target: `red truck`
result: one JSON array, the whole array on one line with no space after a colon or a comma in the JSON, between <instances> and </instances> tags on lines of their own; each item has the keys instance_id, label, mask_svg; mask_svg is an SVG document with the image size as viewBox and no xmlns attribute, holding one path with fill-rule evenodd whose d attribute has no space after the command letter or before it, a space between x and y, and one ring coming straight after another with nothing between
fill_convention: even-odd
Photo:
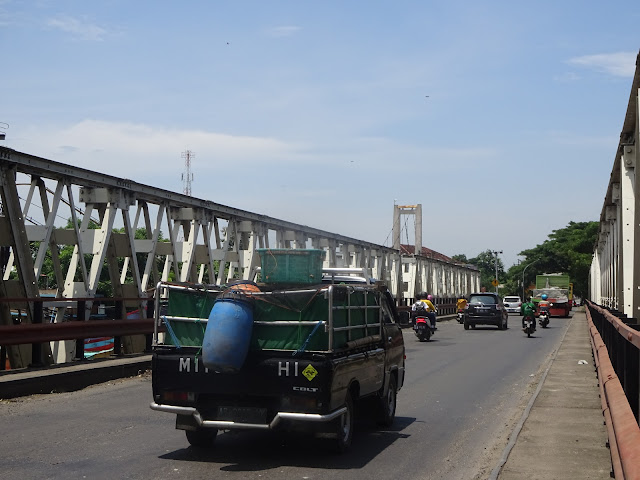
<instances>
[{"instance_id":1,"label":"red truck","mask_svg":"<svg viewBox=\"0 0 640 480\"><path fill-rule=\"evenodd\" d=\"M534 301L538 302L544 293L548 296L546 300L549 302L549 315L559 317L569 317L573 302L571 291L571 285L569 275L558 273L552 274L536 275L536 287L533 291Z\"/></svg>"}]
</instances>

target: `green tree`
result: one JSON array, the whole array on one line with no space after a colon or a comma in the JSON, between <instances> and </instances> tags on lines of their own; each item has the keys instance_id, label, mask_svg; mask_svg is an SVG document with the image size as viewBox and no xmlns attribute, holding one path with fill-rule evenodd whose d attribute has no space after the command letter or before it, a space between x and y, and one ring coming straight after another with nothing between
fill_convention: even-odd
<instances>
[{"instance_id":1,"label":"green tree","mask_svg":"<svg viewBox=\"0 0 640 480\"><path fill-rule=\"evenodd\" d=\"M457 254L451 257L454 262L475 265L480 270L480 286L486 288L489 292L495 289L492 284L496 274L496 257L490 249L489 249L468 260L465 254ZM498 256L498 280L502 283L506 278L502 261Z\"/></svg>"},{"instance_id":2,"label":"green tree","mask_svg":"<svg viewBox=\"0 0 640 480\"><path fill-rule=\"evenodd\" d=\"M457 254L455 255L454 255L450 258L455 262L461 264L468 264L470 263L465 254Z\"/></svg>"},{"instance_id":3,"label":"green tree","mask_svg":"<svg viewBox=\"0 0 640 480\"><path fill-rule=\"evenodd\" d=\"M567 273L574 286L574 294L583 298L588 294L588 279L594 246L598 236L599 223L595 221L589 222L570 222L565 228L552 231L547 240L533 248L521 251L519 255L525 257L525 261L509 270L509 274L515 282L519 277L522 284L522 275L525 274L524 281L525 288L535 281L535 275L546 273Z\"/></svg>"},{"instance_id":4,"label":"green tree","mask_svg":"<svg viewBox=\"0 0 640 480\"><path fill-rule=\"evenodd\" d=\"M481 280L480 285L490 291L494 290L495 288L492 284L493 280L496 279L496 261L497 263L498 281L504 281L506 278L504 270L504 266L501 259L495 256L492 251L488 249L488 250L482 252L474 258L470 259L470 263L477 266L481 273Z\"/></svg>"}]
</instances>

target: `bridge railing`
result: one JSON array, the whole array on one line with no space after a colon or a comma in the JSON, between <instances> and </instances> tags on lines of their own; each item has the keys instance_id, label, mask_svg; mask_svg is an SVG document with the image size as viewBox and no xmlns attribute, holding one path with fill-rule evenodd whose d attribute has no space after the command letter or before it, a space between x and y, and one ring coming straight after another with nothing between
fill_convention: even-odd
<instances>
[{"instance_id":1,"label":"bridge railing","mask_svg":"<svg viewBox=\"0 0 640 480\"><path fill-rule=\"evenodd\" d=\"M623 314L596 305L587 301L586 313L590 329L591 341L599 384L602 409L608 434L614 475L616 479L640 479L640 429L637 424L640 405L639 386L640 364L640 326L636 319L629 319Z\"/></svg>"},{"instance_id":2,"label":"bridge railing","mask_svg":"<svg viewBox=\"0 0 640 480\"><path fill-rule=\"evenodd\" d=\"M49 342L75 340L75 360L85 359L84 340L101 337L113 337L113 354L117 356L122 355L121 337L143 334L145 338L145 351L150 351L152 336L154 330L153 303L147 298L58 298L38 297L36 298L0 298L0 305L20 305L24 309L31 308L33 312L33 322L23 322L18 308L12 325L0 325L0 371L6 367L7 347L18 345L31 345L31 366L43 366L52 363L52 359L45 358L43 346ZM123 311L122 304L133 301L138 302L149 302L144 313L136 312L135 318L107 318L103 315L87 316L87 305L113 303L115 312ZM51 322L45 312L45 305L54 305L53 308L65 307L76 312L70 314L66 322Z\"/></svg>"}]
</instances>

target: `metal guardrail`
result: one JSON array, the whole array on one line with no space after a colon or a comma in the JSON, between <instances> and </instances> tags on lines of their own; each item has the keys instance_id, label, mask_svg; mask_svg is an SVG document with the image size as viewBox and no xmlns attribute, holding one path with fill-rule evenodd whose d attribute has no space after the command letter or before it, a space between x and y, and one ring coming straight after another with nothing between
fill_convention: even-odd
<instances>
[{"instance_id":1,"label":"metal guardrail","mask_svg":"<svg viewBox=\"0 0 640 480\"><path fill-rule=\"evenodd\" d=\"M143 334L147 336L145 350L150 352L152 335L154 331L154 318L116 319L85 319L87 302L116 303L116 311L121 311L123 302L134 300L150 300L146 298L59 298L37 297L35 298L0 298L0 303L11 304L17 302L25 309L29 303L33 305L33 323L19 323L12 325L0 325L0 370L4 369L6 358L6 346L32 344L31 366L43 366L42 345L47 342L66 340L76 340L76 359L84 359L84 339L100 337L114 337L114 354L118 356L122 354L120 342L121 337L132 335ZM73 320L56 323L44 322L44 304L58 306L65 305L76 305L77 315ZM153 302L148 302L147 315L153 315Z\"/></svg>"},{"instance_id":2,"label":"metal guardrail","mask_svg":"<svg viewBox=\"0 0 640 480\"><path fill-rule=\"evenodd\" d=\"M638 425L638 412L640 401L638 389L640 370L640 326L635 319L628 319L622 314L610 311L587 301L586 314L590 330L590 337L599 384L602 409L609 440L613 474L616 479L640 479L640 429Z\"/></svg>"}]
</instances>

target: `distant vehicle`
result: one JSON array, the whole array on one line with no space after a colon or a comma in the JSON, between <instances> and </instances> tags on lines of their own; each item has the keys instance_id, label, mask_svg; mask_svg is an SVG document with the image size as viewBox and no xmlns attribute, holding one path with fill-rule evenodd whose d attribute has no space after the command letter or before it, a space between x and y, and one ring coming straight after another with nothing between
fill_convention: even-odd
<instances>
[{"instance_id":1,"label":"distant vehicle","mask_svg":"<svg viewBox=\"0 0 640 480\"><path fill-rule=\"evenodd\" d=\"M569 275L557 273L552 274L544 274L536 276L536 288L532 291L535 303L541 298L542 294L546 294L550 303L549 314L550 317L554 316L569 317L573 303L573 285L570 281Z\"/></svg>"},{"instance_id":2,"label":"distant vehicle","mask_svg":"<svg viewBox=\"0 0 640 480\"><path fill-rule=\"evenodd\" d=\"M503 300L504 306L508 313L515 313L520 314L520 309L522 302L521 298L518 296L505 296Z\"/></svg>"},{"instance_id":3,"label":"distant vehicle","mask_svg":"<svg viewBox=\"0 0 640 480\"><path fill-rule=\"evenodd\" d=\"M482 292L484 293L472 293L469 298L463 321L464 329L475 328L476 325L495 325L499 330L508 329L508 313L500 296L496 293Z\"/></svg>"}]
</instances>

